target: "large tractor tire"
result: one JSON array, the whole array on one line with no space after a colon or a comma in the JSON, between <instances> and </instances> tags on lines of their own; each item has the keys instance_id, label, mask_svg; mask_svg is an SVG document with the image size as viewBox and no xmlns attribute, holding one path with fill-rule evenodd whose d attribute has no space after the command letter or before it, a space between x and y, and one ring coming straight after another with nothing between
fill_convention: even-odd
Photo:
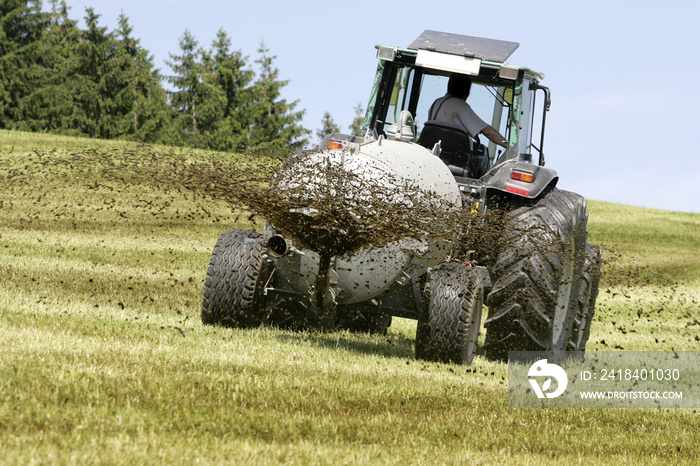
<instances>
[{"instance_id":1,"label":"large tractor tire","mask_svg":"<svg viewBox=\"0 0 700 466\"><path fill-rule=\"evenodd\" d=\"M519 207L508 214L499 243L500 251L492 272L494 283L492 290L487 299L489 313L486 323L486 337L485 346L487 359L507 360L509 351L548 351L556 353L566 351L575 323L576 305L578 300L587 234L586 225L587 221L586 202L581 196L554 188L534 203Z\"/></svg>"},{"instance_id":2,"label":"large tractor tire","mask_svg":"<svg viewBox=\"0 0 700 466\"><path fill-rule=\"evenodd\" d=\"M418 321L415 346L416 358L432 361L470 365L476 352L485 293L490 283L486 270L469 266L459 263L447 263L430 272L424 292L423 309Z\"/></svg>"},{"instance_id":3,"label":"large tractor tire","mask_svg":"<svg viewBox=\"0 0 700 466\"><path fill-rule=\"evenodd\" d=\"M585 347L590 335L590 327L595 311L595 304L598 293L599 281L601 276L602 256L602 252L600 248L587 243L585 250L584 262L582 275L574 319L573 329L569 343L569 351L585 351Z\"/></svg>"},{"instance_id":4,"label":"large tractor tire","mask_svg":"<svg viewBox=\"0 0 700 466\"><path fill-rule=\"evenodd\" d=\"M262 298L263 278L262 238L260 234L250 230L232 229L223 233L213 248L204 283L201 313L202 323L210 325L221 325L231 327L254 327L262 324L265 315L261 305Z\"/></svg>"}]
</instances>

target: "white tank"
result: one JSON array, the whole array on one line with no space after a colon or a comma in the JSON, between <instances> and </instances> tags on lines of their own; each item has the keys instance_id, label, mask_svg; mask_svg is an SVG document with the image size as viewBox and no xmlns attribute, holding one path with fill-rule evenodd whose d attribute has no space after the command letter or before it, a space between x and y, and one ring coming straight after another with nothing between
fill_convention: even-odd
<instances>
[{"instance_id":1,"label":"white tank","mask_svg":"<svg viewBox=\"0 0 700 466\"><path fill-rule=\"evenodd\" d=\"M448 255L458 234L459 223L453 220L461 208L461 195L453 176L441 160L424 147L408 142L380 138L363 144L346 144L344 149L317 152L301 157L286 166L277 180L277 189L294 193L292 197L298 201L297 213L305 219L292 231L285 231L270 223L266 223L265 234L269 247L278 253L272 254L277 269L299 293L311 293L319 270L319 248L310 249L301 245L304 235L317 219L338 235L347 234L342 243L361 244L359 249L344 251L341 246L331 259L330 286L328 297L338 304L351 304L374 298L395 283L405 281L411 274L422 275L427 268L436 266ZM345 222L352 225L335 224L328 216L328 204L336 202L342 207ZM365 217L374 217L377 229L362 223ZM359 234L350 227L356 227L354 220L369 228L359 228ZM353 234L366 236L353 243ZM378 232L393 231L389 235Z\"/></svg>"}]
</instances>

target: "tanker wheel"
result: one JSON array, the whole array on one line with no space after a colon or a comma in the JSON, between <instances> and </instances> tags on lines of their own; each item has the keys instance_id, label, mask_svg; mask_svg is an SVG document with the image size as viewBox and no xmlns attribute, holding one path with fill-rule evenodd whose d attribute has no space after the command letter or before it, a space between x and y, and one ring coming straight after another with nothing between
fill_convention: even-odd
<instances>
[{"instance_id":1,"label":"tanker wheel","mask_svg":"<svg viewBox=\"0 0 700 466\"><path fill-rule=\"evenodd\" d=\"M345 329L357 333L364 333L386 335L388 329L392 321L392 316L385 314L378 314L367 312L363 312L355 310L349 310L345 311L339 311L338 324L338 329Z\"/></svg>"},{"instance_id":2,"label":"tanker wheel","mask_svg":"<svg viewBox=\"0 0 700 466\"><path fill-rule=\"evenodd\" d=\"M585 347L590 335L590 326L594 315L596 298L598 294L599 281L601 276L602 256L602 252L600 248L587 243L585 249L584 263L578 298L576 304L576 311L574 317L573 330L570 338L568 347L570 351L585 351Z\"/></svg>"},{"instance_id":3,"label":"tanker wheel","mask_svg":"<svg viewBox=\"0 0 700 466\"><path fill-rule=\"evenodd\" d=\"M489 282L486 273L460 263L447 263L430 272L424 292L423 308L418 320L415 347L416 358L440 362L450 362L458 364L471 364L476 351L482 312L485 288Z\"/></svg>"},{"instance_id":4,"label":"tanker wheel","mask_svg":"<svg viewBox=\"0 0 700 466\"><path fill-rule=\"evenodd\" d=\"M260 234L251 230L233 229L223 233L214 246L207 270L204 284L201 313L202 323L210 325L221 325L231 327L253 327L261 325L264 316L261 310L263 275L263 260L261 251L263 246Z\"/></svg>"},{"instance_id":5,"label":"tanker wheel","mask_svg":"<svg viewBox=\"0 0 700 466\"><path fill-rule=\"evenodd\" d=\"M586 201L579 195L554 188L534 203L519 207L508 214L499 243L500 251L492 272L494 285L487 299L489 313L486 323L486 358L497 360L507 360L509 351L548 351L556 353L566 351L574 326L574 317L579 293L587 229Z\"/></svg>"}]
</instances>

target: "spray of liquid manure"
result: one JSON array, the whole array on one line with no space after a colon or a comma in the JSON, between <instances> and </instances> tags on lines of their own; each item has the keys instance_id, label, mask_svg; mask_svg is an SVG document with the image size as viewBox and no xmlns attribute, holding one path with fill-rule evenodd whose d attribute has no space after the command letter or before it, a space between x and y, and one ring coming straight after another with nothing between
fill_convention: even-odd
<instances>
[{"instance_id":1,"label":"spray of liquid manure","mask_svg":"<svg viewBox=\"0 0 700 466\"><path fill-rule=\"evenodd\" d=\"M70 153L54 151L36 152L23 159L22 165L10 163L0 175L0 181L17 189L19 195L28 180L49 177L65 186L91 190L110 198L107 208L118 210L120 206L120 192L138 190L191 196L197 199L197 207L208 214L207 202L222 201L234 208L243 208L269 222L299 247L315 251L320 255L317 290L323 288L332 256L348 256L363 248L378 247L407 238L455 241L456 225L466 221L468 214L459 206L447 205L431 192L386 172L378 176L368 177L355 167L325 159L311 162L304 154L241 154L166 152L148 146L134 146L130 149L114 150L89 149ZM157 215L169 206L168 194L129 206ZM319 304L323 297L315 296Z\"/></svg>"},{"instance_id":2,"label":"spray of liquid manure","mask_svg":"<svg viewBox=\"0 0 700 466\"><path fill-rule=\"evenodd\" d=\"M63 204L50 187L60 185L67 191L83 191L101 205L95 210L114 211L114 220L130 222L125 211L140 211L165 220L178 198L189 197L184 211L176 211L177 221L210 217L215 221L230 222L230 212L236 211L236 222L242 209L265 219L299 247L315 251L324 257L347 256L363 248L379 247L403 239L451 241L456 245L450 259L490 264L495 258L503 212L494 208L483 218L471 209L445 204L431 192L387 172L368 178L355 168L325 159L319 163L310 163L307 154L286 152L230 154L182 149L168 150L148 145L129 145L119 150L96 146L76 151L46 150L23 154L0 154L0 181L11 198L2 201L6 208L21 199L32 200L22 206L28 210L27 219L39 218L41 208L51 208L50 218L89 219L84 206ZM228 215L212 207L223 203L231 208ZM473 257L473 250L487 251L487 257ZM47 188L41 180L52 179Z\"/></svg>"}]
</instances>

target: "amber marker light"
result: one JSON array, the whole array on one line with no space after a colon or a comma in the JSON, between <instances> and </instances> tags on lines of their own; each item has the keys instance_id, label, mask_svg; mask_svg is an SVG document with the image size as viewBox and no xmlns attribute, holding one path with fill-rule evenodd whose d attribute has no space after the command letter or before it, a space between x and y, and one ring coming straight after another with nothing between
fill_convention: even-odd
<instances>
[{"instance_id":1,"label":"amber marker light","mask_svg":"<svg viewBox=\"0 0 700 466\"><path fill-rule=\"evenodd\" d=\"M511 179L528 183L532 183L534 179L534 174L532 173L515 170L514 169L511 173Z\"/></svg>"}]
</instances>

